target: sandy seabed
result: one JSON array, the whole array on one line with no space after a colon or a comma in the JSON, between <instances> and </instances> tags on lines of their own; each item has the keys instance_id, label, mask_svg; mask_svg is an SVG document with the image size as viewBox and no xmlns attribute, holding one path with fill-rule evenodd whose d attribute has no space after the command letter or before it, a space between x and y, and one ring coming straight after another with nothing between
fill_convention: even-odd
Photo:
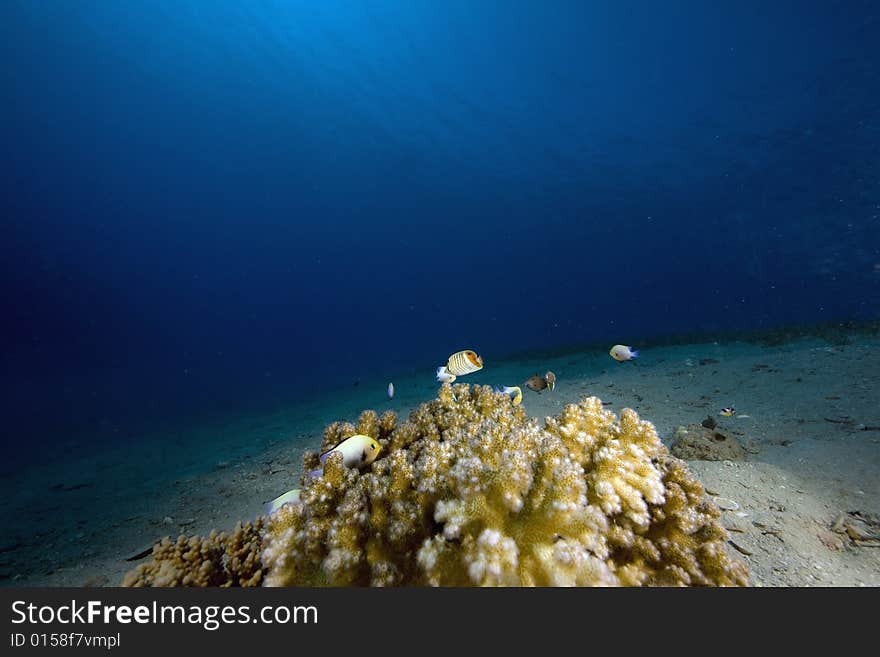
<instances>
[{"instance_id":1,"label":"sandy seabed","mask_svg":"<svg viewBox=\"0 0 880 657\"><path fill-rule=\"evenodd\" d=\"M530 415L541 419L588 395L599 396L615 412L628 406L653 423L668 446L678 425L698 424L709 415L743 442L748 452L745 461L688 461L710 493L736 502L738 509L723 512L723 523L730 532L732 554L749 565L752 584L767 586L879 586L880 574L880 541L855 541L840 531L842 518L880 516L880 339L855 333L833 343L811 337L772 347L749 342L691 344L649 349L634 363L616 363L605 353L574 353L552 358L488 363L483 371L460 380L471 384L520 385L530 375L552 369L559 377L555 392L536 393L524 388L523 406ZM299 484L302 451L320 447L322 427L338 419L355 420L362 409L395 410L401 417L437 393L433 370L419 377L395 379L396 398L386 399L386 381L367 382L319 402L292 404L273 413L226 419L179 432L155 436L110 451L46 463L4 478L0 512L4 529L0 544L0 584L7 586L115 586L137 562L125 561L162 537L232 529L237 522L259 516L265 502ZM728 419L717 412L728 405L737 408L737 415Z\"/></svg>"}]
</instances>

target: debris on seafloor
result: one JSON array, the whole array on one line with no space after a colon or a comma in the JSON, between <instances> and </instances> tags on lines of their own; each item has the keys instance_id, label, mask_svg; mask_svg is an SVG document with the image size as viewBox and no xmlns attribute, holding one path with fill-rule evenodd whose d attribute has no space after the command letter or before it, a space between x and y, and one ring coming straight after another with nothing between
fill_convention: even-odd
<instances>
[{"instance_id":1,"label":"debris on seafloor","mask_svg":"<svg viewBox=\"0 0 880 657\"><path fill-rule=\"evenodd\" d=\"M839 424L841 429L848 431L880 431L880 425L869 424L865 424L861 422L857 422L852 418L847 415L842 415L839 417L823 417L822 419L833 424Z\"/></svg>"},{"instance_id":2,"label":"debris on seafloor","mask_svg":"<svg viewBox=\"0 0 880 657\"><path fill-rule=\"evenodd\" d=\"M109 579L106 575L102 574L98 574L91 577L85 580L81 585L82 587L89 588L95 588L107 586L109 583Z\"/></svg>"},{"instance_id":3,"label":"debris on seafloor","mask_svg":"<svg viewBox=\"0 0 880 657\"><path fill-rule=\"evenodd\" d=\"M850 431L880 431L880 425L869 425L862 423L858 423L852 418L848 416L841 416L837 418L822 417L826 422L841 425L841 428Z\"/></svg>"},{"instance_id":4,"label":"debris on seafloor","mask_svg":"<svg viewBox=\"0 0 880 657\"><path fill-rule=\"evenodd\" d=\"M745 460L747 451L732 433L716 429L710 429L700 424L684 425L676 429L670 450L673 455L684 460L726 461Z\"/></svg>"},{"instance_id":5,"label":"debris on seafloor","mask_svg":"<svg viewBox=\"0 0 880 657\"><path fill-rule=\"evenodd\" d=\"M834 551L840 551L844 546L844 537L835 533L834 533L827 529L822 529L817 535L817 537L822 544L828 549Z\"/></svg>"},{"instance_id":6,"label":"debris on seafloor","mask_svg":"<svg viewBox=\"0 0 880 657\"><path fill-rule=\"evenodd\" d=\"M732 540L728 540L728 543L739 552L744 555L750 556L754 553Z\"/></svg>"},{"instance_id":7,"label":"debris on seafloor","mask_svg":"<svg viewBox=\"0 0 880 657\"><path fill-rule=\"evenodd\" d=\"M847 536L850 540L851 544L860 547L880 547L880 515L864 512L858 510L841 513L831 525L831 532Z\"/></svg>"},{"instance_id":8,"label":"debris on seafloor","mask_svg":"<svg viewBox=\"0 0 880 657\"><path fill-rule=\"evenodd\" d=\"M718 496L714 496L713 500L718 507L723 510L728 511L734 511L739 510L740 506L737 502L731 499Z\"/></svg>"},{"instance_id":9,"label":"debris on seafloor","mask_svg":"<svg viewBox=\"0 0 880 657\"><path fill-rule=\"evenodd\" d=\"M137 561L147 557L151 555L153 551L153 545L151 544L150 546L124 559L126 561Z\"/></svg>"}]
</instances>

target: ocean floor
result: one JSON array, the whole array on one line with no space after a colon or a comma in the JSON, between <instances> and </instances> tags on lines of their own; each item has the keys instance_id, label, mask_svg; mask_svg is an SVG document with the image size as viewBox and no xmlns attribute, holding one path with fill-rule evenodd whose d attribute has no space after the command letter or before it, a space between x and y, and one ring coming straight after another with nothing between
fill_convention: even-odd
<instances>
[{"instance_id":1,"label":"ocean floor","mask_svg":"<svg viewBox=\"0 0 880 657\"><path fill-rule=\"evenodd\" d=\"M605 353L576 353L548 359L486 363L486 369L461 381L474 384L519 385L530 375L552 369L558 376L557 390L538 394L524 388L524 409L537 418L559 413L563 405L593 394L616 410L629 406L654 424L668 446L678 426L701 423L709 414L723 430L738 436L747 451L745 460L688 461L711 494L735 501L740 508L724 512L723 521L730 532L732 554L748 564L754 586L879 586L880 574L880 541L860 540L846 526L866 527L860 519L880 516L880 339L853 333L847 341L828 342L812 337L773 347L747 342L690 344L645 350L637 363L616 363ZM265 502L299 484L302 451L320 447L322 427L339 418L355 421L362 408L393 409L403 416L436 393L433 370L420 377L395 380L395 400L385 398L386 381L367 382L318 403L297 404L270 414L220 420L185 431L153 437L93 455L48 462L4 478L0 510L4 532L0 542L0 586L115 586L137 562L125 561L163 537L232 529L237 521L258 516ZM738 415L728 418L717 414L725 406L735 406Z\"/></svg>"}]
</instances>

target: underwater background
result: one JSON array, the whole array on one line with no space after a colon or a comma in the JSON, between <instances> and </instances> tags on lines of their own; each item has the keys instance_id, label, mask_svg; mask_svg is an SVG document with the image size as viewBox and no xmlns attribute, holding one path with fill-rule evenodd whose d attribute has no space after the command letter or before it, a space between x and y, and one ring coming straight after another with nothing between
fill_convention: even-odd
<instances>
[{"instance_id":1,"label":"underwater background","mask_svg":"<svg viewBox=\"0 0 880 657\"><path fill-rule=\"evenodd\" d=\"M7 445L3 470L106 444L122 447L159 428L323 397L356 385L375 388L378 400L393 377L423 374L428 388L450 352L473 347L490 364L523 353L619 343L642 347L681 335L709 335L880 319L880 8L872 2L407 2L57 1L46 3L8 1L0 7L2 214L2 413Z\"/></svg>"}]
</instances>

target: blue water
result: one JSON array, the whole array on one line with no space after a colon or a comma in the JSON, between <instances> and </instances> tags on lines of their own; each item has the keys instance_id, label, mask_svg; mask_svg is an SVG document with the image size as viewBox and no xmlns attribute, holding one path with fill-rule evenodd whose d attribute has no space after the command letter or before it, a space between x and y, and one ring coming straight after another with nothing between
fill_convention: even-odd
<instances>
[{"instance_id":1,"label":"blue water","mask_svg":"<svg viewBox=\"0 0 880 657\"><path fill-rule=\"evenodd\" d=\"M11 445L5 463L44 457L75 436L87 442L137 440L144 427L323 395L358 383L383 385L388 376L424 371L429 380L451 351L474 347L488 363L520 351L605 341L633 344L672 333L713 332L880 318L880 9L870 1L844 2L491 2L487 1L311 2L8 0L0 6L2 286L2 423Z\"/></svg>"}]
</instances>

